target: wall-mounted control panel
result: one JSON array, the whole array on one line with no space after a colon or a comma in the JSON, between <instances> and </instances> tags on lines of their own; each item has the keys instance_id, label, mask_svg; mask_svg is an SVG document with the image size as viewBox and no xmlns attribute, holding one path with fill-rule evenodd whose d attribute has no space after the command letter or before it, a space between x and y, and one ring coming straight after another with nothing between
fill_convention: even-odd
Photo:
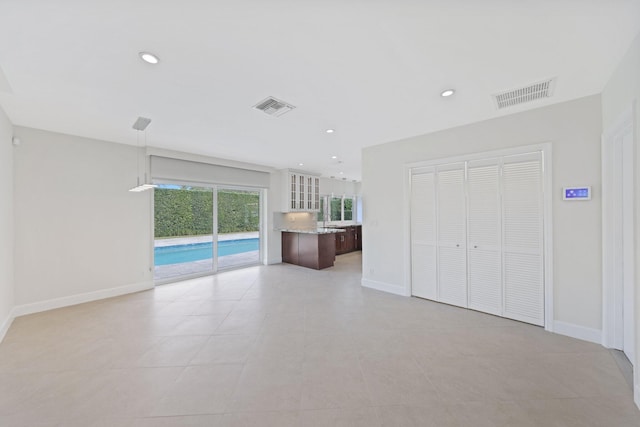
<instances>
[{"instance_id":1,"label":"wall-mounted control panel","mask_svg":"<svg viewBox=\"0 0 640 427\"><path fill-rule=\"evenodd\" d=\"M584 186L582 187L563 187L563 200L575 201L584 200L591 200L591 186Z\"/></svg>"}]
</instances>

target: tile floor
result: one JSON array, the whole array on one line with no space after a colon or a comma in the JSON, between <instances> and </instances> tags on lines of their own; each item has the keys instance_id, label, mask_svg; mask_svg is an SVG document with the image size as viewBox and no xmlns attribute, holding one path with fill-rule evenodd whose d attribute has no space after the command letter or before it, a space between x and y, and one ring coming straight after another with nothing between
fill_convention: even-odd
<instances>
[{"instance_id":1,"label":"tile floor","mask_svg":"<svg viewBox=\"0 0 640 427\"><path fill-rule=\"evenodd\" d=\"M360 287L360 252L339 256L335 267L320 272L289 265L254 267L160 287L155 290L18 318L0 346L0 426L164 427L227 426L475 426L640 426L640 413L632 402L631 392L610 352L599 346L549 333L532 326L414 298L404 298Z\"/></svg>"},{"instance_id":2,"label":"tile floor","mask_svg":"<svg viewBox=\"0 0 640 427\"><path fill-rule=\"evenodd\" d=\"M154 266L154 280L157 282L167 282L174 281L180 276L204 274L210 273L213 269L213 260L211 259L157 266ZM222 256L218 258L218 269L221 270L233 268L237 268L244 265L259 264L260 258L260 251L249 251L237 254Z\"/></svg>"}]
</instances>

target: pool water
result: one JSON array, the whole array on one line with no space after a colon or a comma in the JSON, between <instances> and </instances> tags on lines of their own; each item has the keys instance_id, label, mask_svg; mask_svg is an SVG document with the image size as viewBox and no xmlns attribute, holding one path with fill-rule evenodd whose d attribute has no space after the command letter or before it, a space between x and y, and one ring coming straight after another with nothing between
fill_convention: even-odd
<instances>
[{"instance_id":1,"label":"pool water","mask_svg":"<svg viewBox=\"0 0 640 427\"><path fill-rule=\"evenodd\" d=\"M199 243L159 247L154 247L154 263L156 266L182 263L211 259L213 242L206 242L204 243ZM250 239L229 240L218 242L218 256L230 255L259 250L259 238L252 238Z\"/></svg>"}]
</instances>

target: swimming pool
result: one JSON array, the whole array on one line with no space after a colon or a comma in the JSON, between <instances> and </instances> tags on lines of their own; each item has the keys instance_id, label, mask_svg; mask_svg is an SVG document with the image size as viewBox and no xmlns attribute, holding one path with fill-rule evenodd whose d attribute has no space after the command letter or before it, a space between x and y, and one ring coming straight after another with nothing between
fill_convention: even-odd
<instances>
[{"instance_id":1,"label":"swimming pool","mask_svg":"<svg viewBox=\"0 0 640 427\"><path fill-rule=\"evenodd\" d=\"M154 247L154 262L155 266L183 263L209 259L212 259L212 242L207 242L203 243L199 243L159 247ZM218 242L218 256L230 255L259 250L259 238L253 238L249 239L243 239L222 241Z\"/></svg>"}]
</instances>

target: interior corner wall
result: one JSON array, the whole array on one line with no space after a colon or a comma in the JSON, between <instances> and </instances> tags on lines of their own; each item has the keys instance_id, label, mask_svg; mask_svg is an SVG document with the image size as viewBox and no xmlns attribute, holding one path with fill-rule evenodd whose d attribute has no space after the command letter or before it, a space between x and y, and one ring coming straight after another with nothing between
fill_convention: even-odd
<instances>
[{"instance_id":1,"label":"interior corner wall","mask_svg":"<svg viewBox=\"0 0 640 427\"><path fill-rule=\"evenodd\" d=\"M364 238L363 243L363 284L387 290L404 290L410 275L405 266L409 243L403 230L408 230L408 224L404 224L408 209L404 193L406 164L548 142L552 145L552 184L554 324L573 330L576 335L585 334L596 339L601 330L602 295L601 276L601 147L601 102L599 94L567 102L509 115L486 121L363 149L363 176L362 181ZM562 200L562 186L591 185L593 190L592 200L585 202L566 202Z\"/></svg>"},{"instance_id":2,"label":"interior corner wall","mask_svg":"<svg viewBox=\"0 0 640 427\"><path fill-rule=\"evenodd\" d=\"M274 171L270 173L270 186L267 191L266 210L267 214L266 219L266 228L265 233L267 240L265 247L267 251L267 255L266 264L278 264L282 262L281 232L276 230L277 225L275 215L279 215L285 202L284 201L282 174L280 171Z\"/></svg>"},{"instance_id":3,"label":"interior corner wall","mask_svg":"<svg viewBox=\"0 0 640 427\"><path fill-rule=\"evenodd\" d=\"M17 314L24 314L146 289L152 286L151 226L152 222L151 204L152 192L132 193L127 190L136 184L137 172L137 147L15 126L14 133L23 141L15 150L15 300Z\"/></svg>"},{"instance_id":4,"label":"interior corner wall","mask_svg":"<svg viewBox=\"0 0 640 427\"><path fill-rule=\"evenodd\" d=\"M635 327L635 347L634 376L635 388L634 392L636 404L640 406L640 352L640 33L635 39L627 53L614 72L602 93L602 121L604 130L614 125L621 115L635 104L635 160L634 164L635 184L635 212L636 216L635 243L636 253L635 272L636 288L635 301L635 314L636 318Z\"/></svg>"},{"instance_id":5,"label":"interior corner wall","mask_svg":"<svg viewBox=\"0 0 640 427\"><path fill-rule=\"evenodd\" d=\"M12 124L0 107L0 342L11 323L11 312L14 305L14 188L13 156L14 148L12 143L13 129Z\"/></svg>"}]
</instances>

